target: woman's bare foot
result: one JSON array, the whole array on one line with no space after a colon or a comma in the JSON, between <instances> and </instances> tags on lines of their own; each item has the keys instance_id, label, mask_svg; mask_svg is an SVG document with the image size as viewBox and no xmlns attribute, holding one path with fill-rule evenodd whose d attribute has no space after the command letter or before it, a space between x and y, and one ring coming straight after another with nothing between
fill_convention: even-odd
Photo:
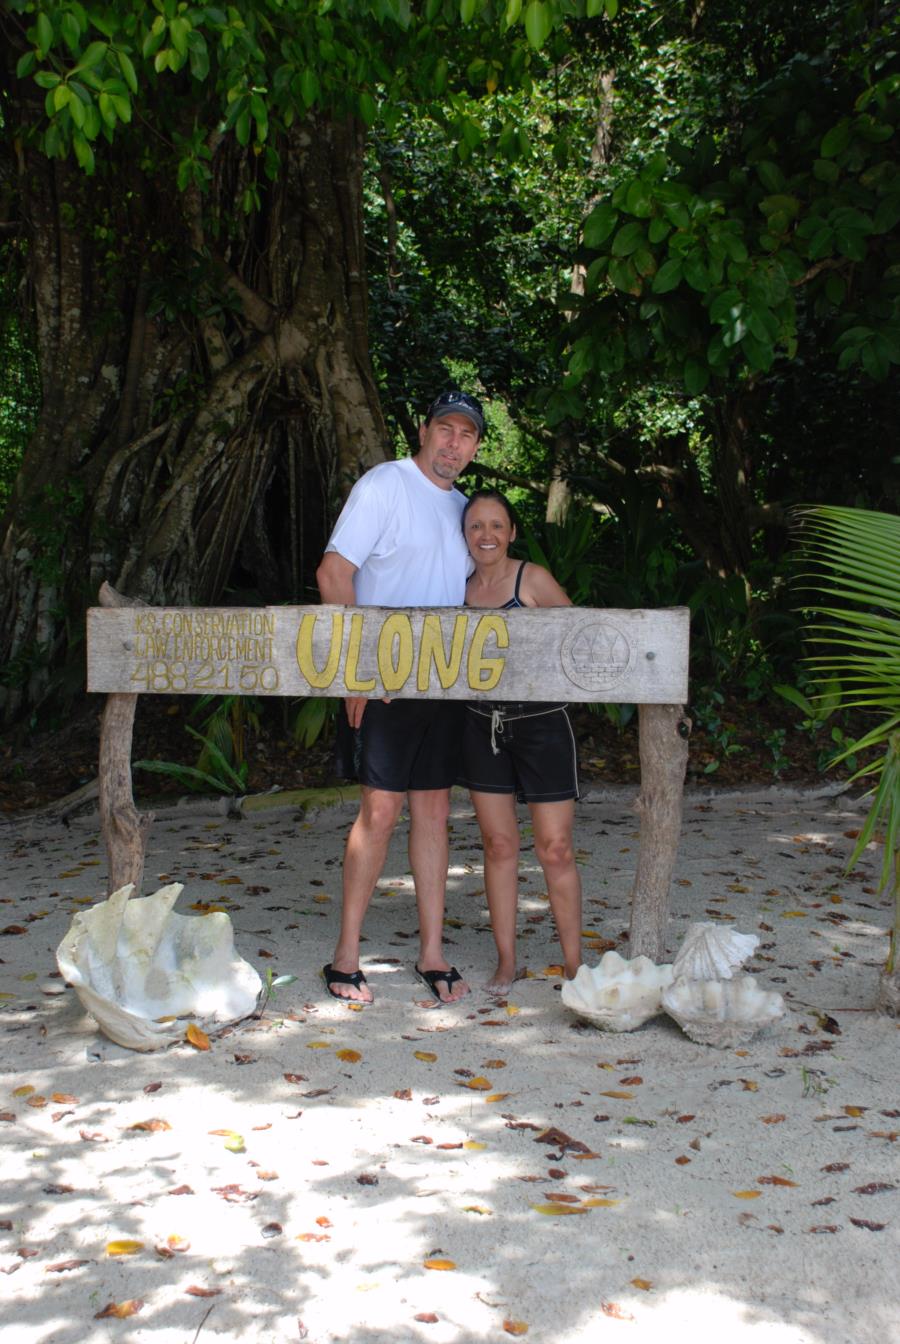
<instances>
[{"instance_id":1,"label":"woman's bare foot","mask_svg":"<svg viewBox=\"0 0 900 1344\"><path fill-rule=\"evenodd\" d=\"M499 964L494 974L486 983L484 987L488 993L500 996L508 994L514 982L526 977L527 971L526 966L508 968Z\"/></svg>"}]
</instances>

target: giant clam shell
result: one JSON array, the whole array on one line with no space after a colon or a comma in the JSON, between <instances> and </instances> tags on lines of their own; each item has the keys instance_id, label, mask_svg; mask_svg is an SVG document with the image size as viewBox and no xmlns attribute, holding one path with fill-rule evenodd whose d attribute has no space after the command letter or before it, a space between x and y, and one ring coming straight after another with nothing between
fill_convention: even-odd
<instances>
[{"instance_id":1,"label":"giant clam shell","mask_svg":"<svg viewBox=\"0 0 900 1344\"><path fill-rule=\"evenodd\" d=\"M686 1035L696 1042L725 1048L745 1043L770 1026L785 1014L785 1004L780 994L761 990L752 975L738 975L729 980L689 980L684 977L677 978L661 993L662 1008L680 1025Z\"/></svg>"},{"instance_id":2,"label":"giant clam shell","mask_svg":"<svg viewBox=\"0 0 900 1344\"><path fill-rule=\"evenodd\" d=\"M731 928L708 922L689 924L673 964L674 979L683 978L699 981L730 979L735 969L750 957L760 941L756 934L742 934Z\"/></svg>"},{"instance_id":3,"label":"giant clam shell","mask_svg":"<svg viewBox=\"0 0 900 1344\"><path fill-rule=\"evenodd\" d=\"M133 885L121 888L104 901L77 913L56 954L58 968L105 1035L120 1045L142 1051L153 1050L183 1037L185 1024L170 1019L188 1018L194 1022L228 1023L252 1013L263 985L256 970L235 952L230 917L222 911L190 918L172 912L183 885L171 884L144 898L132 899Z\"/></svg>"},{"instance_id":4,"label":"giant clam shell","mask_svg":"<svg viewBox=\"0 0 900 1344\"><path fill-rule=\"evenodd\" d=\"M614 951L607 951L596 967L580 966L574 978L562 984L562 1001L567 1007L603 1030L622 1032L634 1030L662 1011L660 998L663 988L672 982L672 965L657 966L645 955L627 961Z\"/></svg>"}]
</instances>

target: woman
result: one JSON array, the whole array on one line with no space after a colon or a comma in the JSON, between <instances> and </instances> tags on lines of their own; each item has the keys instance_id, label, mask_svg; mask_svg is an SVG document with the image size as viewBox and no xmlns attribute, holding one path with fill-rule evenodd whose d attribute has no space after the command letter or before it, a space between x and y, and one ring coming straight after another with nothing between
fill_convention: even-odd
<instances>
[{"instance_id":1,"label":"woman","mask_svg":"<svg viewBox=\"0 0 900 1344\"><path fill-rule=\"evenodd\" d=\"M463 740L461 784L469 788L483 839L486 892L498 957L497 968L485 988L502 995L520 975L515 954L519 845L516 797L527 803L531 813L535 853L542 867L563 956L565 977L573 978L581 962L581 890L573 846L574 802L578 795L575 742L565 705L557 704L476 701L467 705ZM517 533L510 502L498 491L481 490L470 496L462 517L463 532L475 566L466 588L466 606L500 609L571 606L570 599L548 571L536 564L511 558L507 552Z\"/></svg>"}]
</instances>

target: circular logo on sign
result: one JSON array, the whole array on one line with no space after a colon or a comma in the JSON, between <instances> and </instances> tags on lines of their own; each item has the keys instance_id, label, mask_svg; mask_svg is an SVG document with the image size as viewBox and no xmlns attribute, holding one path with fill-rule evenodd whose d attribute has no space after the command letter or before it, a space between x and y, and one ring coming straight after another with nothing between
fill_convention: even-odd
<instances>
[{"instance_id":1,"label":"circular logo on sign","mask_svg":"<svg viewBox=\"0 0 900 1344\"><path fill-rule=\"evenodd\" d=\"M634 652L626 636L609 621L588 621L575 628L563 642L560 655L563 669L567 677L576 685L586 690L599 692L611 690L629 672L634 660Z\"/></svg>"}]
</instances>

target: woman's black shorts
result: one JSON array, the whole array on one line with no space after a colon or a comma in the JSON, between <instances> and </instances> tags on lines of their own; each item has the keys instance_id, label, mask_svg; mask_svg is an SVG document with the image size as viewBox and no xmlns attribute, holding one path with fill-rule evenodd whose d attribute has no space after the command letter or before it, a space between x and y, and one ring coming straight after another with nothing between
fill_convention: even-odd
<instances>
[{"instance_id":1,"label":"woman's black shorts","mask_svg":"<svg viewBox=\"0 0 900 1344\"><path fill-rule=\"evenodd\" d=\"M336 771L343 778L357 778L362 785L391 792L443 789L451 787L457 780L460 757L461 722L465 707L461 702L417 699L384 701L374 699L367 701L360 730L351 730L343 705L339 710L336 750Z\"/></svg>"},{"instance_id":2,"label":"woman's black shorts","mask_svg":"<svg viewBox=\"0 0 900 1344\"><path fill-rule=\"evenodd\" d=\"M524 702L520 704L466 706L462 751L462 764L459 783L475 792L515 794L520 801L532 803L564 801L579 798L576 746L566 706Z\"/></svg>"}]
</instances>

